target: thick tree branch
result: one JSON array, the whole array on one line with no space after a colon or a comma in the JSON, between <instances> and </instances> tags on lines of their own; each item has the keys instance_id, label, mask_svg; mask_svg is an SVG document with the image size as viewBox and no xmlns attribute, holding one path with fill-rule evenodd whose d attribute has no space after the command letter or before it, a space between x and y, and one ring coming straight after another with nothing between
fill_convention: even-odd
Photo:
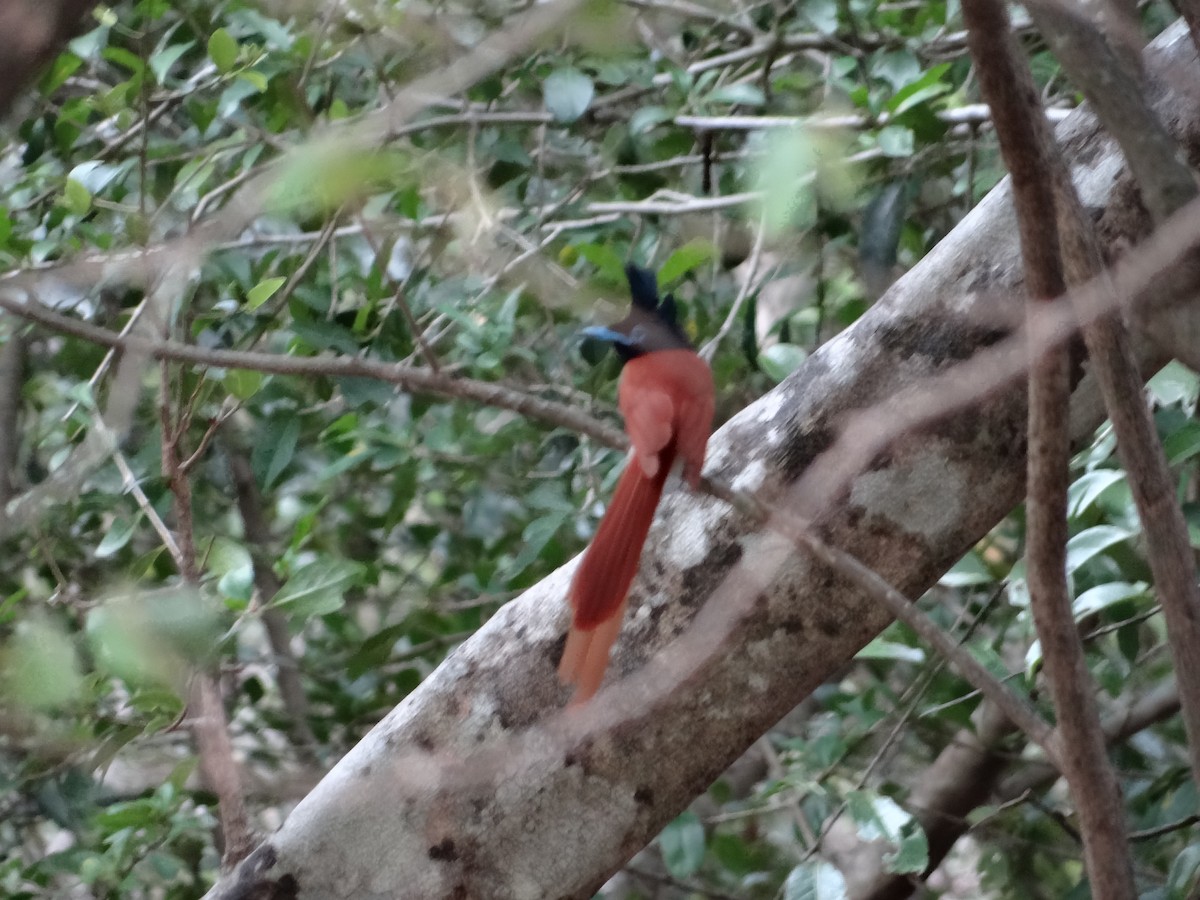
<instances>
[{"instance_id":1,"label":"thick tree branch","mask_svg":"<svg viewBox=\"0 0 1200 900\"><path fill-rule=\"evenodd\" d=\"M67 41L84 30L88 13L96 5L95 0L51 0L35 3L25 0L3 0L0 4L0 117L6 116L14 102L21 96L30 82Z\"/></svg>"}]
</instances>

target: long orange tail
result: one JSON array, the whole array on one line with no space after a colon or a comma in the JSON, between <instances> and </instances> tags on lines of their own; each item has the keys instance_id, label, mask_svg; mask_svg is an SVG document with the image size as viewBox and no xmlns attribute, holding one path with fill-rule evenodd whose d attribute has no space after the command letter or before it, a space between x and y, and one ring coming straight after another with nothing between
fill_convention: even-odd
<instances>
[{"instance_id":1,"label":"long orange tail","mask_svg":"<svg viewBox=\"0 0 1200 900\"><path fill-rule=\"evenodd\" d=\"M561 681L577 686L573 703L584 703L598 690L606 669L610 650L620 630L628 591L637 570L642 549L674 457L673 443L660 453L658 470L653 477L647 478L635 460L629 462L619 480L612 500L572 581L569 598L574 612L572 624L559 667Z\"/></svg>"}]
</instances>

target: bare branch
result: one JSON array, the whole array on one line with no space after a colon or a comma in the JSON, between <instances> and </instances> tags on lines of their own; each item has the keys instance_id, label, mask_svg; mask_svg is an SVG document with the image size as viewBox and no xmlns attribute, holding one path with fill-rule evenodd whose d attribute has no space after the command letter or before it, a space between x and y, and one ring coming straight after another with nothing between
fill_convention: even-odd
<instances>
[{"instance_id":1,"label":"bare branch","mask_svg":"<svg viewBox=\"0 0 1200 900\"><path fill-rule=\"evenodd\" d=\"M1059 347L1033 357L1030 367L1026 559L1031 604L1058 721L1058 757L1080 819L1086 865L1094 897L1124 900L1136 896L1120 787L1106 754L1092 682L1075 622L1066 581L1067 504L1070 446L1068 403L1070 391L1070 363L1067 347ZM1039 305L1063 293L1066 287L1055 209L1053 142L1041 112L1036 86L1011 34L1006 8L997 0L966 0L962 11L982 93L994 112L1001 151L1011 174L1030 315Z\"/></svg>"}]
</instances>

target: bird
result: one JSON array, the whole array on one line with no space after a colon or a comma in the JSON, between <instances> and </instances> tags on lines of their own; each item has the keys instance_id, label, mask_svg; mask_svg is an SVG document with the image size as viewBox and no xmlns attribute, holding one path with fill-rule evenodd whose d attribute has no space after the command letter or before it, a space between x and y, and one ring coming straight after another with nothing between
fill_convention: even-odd
<instances>
[{"instance_id":1,"label":"bird","mask_svg":"<svg viewBox=\"0 0 1200 900\"><path fill-rule=\"evenodd\" d=\"M558 670L560 681L575 688L571 705L583 705L596 693L605 675L611 648L621 628L629 588L637 572L640 556L668 475L677 459L682 465L682 478L693 490L698 487L714 413L715 389L710 366L699 356L678 322L676 303L670 294L660 300L655 272L630 264L624 268L633 301L628 316L613 325L583 328L582 335L609 342L624 363L618 386L618 404L631 445L628 461L594 537L574 575L568 594L572 620Z\"/></svg>"}]
</instances>

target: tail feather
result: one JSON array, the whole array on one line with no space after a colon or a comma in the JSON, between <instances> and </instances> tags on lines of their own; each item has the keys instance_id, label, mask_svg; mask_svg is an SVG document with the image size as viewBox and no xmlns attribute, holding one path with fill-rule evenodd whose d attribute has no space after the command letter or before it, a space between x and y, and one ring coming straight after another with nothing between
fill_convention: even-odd
<instances>
[{"instance_id":1,"label":"tail feather","mask_svg":"<svg viewBox=\"0 0 1200 900\"><path fill-rule=\"evenodd\" d=\"M661 452L658 470L653 477L646 477L638 464L631 462L622 474L609 507L573 578L569 597L574 613L571 629L559 668L560 679L577 686L575 702L587 700L598 688L606 667L610 648L620 629L627 593L637 570L643 546L673 460L674 446L669 446Z\"/></svg>"}]
</instances>

